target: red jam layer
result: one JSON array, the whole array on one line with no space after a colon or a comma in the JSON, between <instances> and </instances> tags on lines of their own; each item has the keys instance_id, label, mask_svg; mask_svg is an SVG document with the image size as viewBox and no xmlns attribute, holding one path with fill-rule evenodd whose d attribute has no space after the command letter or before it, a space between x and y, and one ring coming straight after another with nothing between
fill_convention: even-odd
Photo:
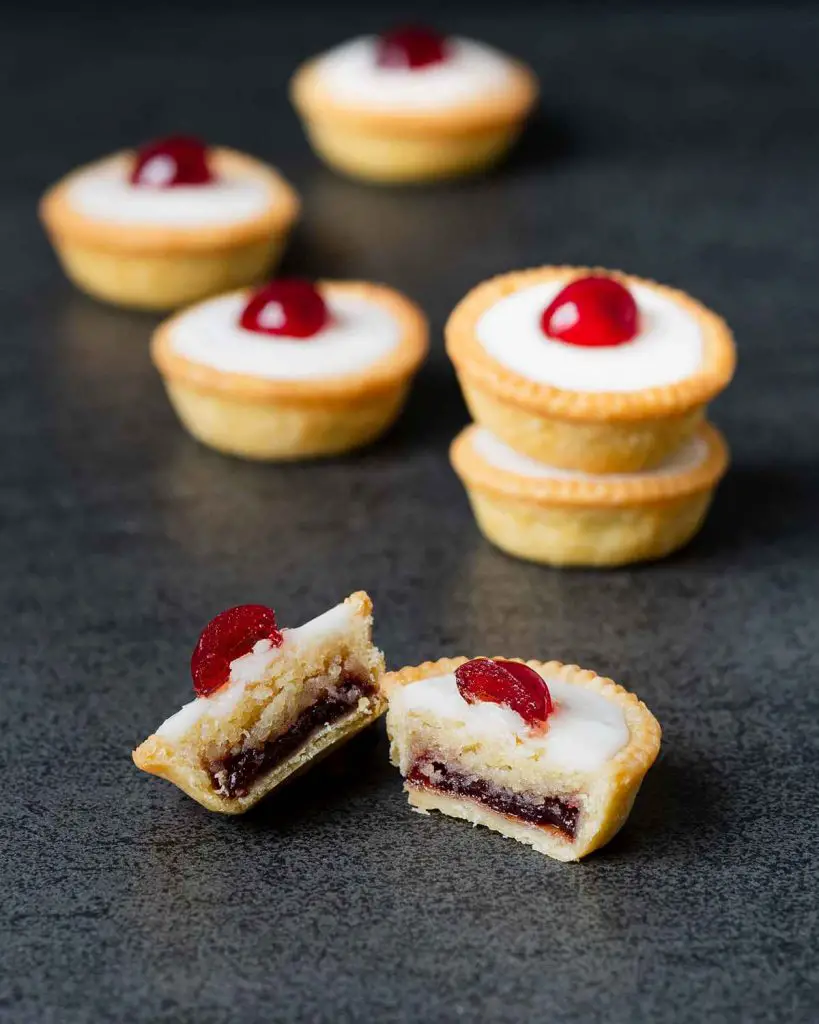
<instances>
[{"instance_id":1,"label":"red jam layer","mask_svg":"<svg viewBox=\"0 0 819 1024\"><path fill-rule=\"evenodd\" d=\"M579 806L570 801L556 797L543 797L517 792L500 787L490 782L476 779L431 757L422 757L415 762L407 777L408 782L421 788L469 798L511 818L541 827L552 827L558 829L571 841L575 838L580 810Z\"/></svg>"},{"instance_id":2,"label":"red jam layer","mask_svg":"<svg viewBox=\"0 0 819 1024\"><path fill-rule=\"evenodd\" d=\"M367 679L346 672L336 689L327 693L300 714L292 726L285 732L261 745L208 762L205 767L211 778L214 789L230 799L246 796L254 782L280 765L305 744L320 727L335 722L351 711L362 697L370 697L374 692L374 687Z\"/></svg>"}]
</instances>

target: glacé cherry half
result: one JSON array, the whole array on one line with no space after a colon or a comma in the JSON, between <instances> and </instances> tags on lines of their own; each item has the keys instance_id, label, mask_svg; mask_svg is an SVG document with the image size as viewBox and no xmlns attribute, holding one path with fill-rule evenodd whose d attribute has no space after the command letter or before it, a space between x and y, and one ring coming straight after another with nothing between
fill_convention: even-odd
<instances>
[{"instance_id":1,"label":"glac\u00e9 cherry half","mask_svg":"<svg viewBox=\"0 0 819 1024\"><path fill-rule=\"evenodd\" d=\"M242 328L256 333L302 339L312 337L328 324L330 318L326 303L315 286L308 281L299 279L277 279L264 286L253 294L241 314L240 323Z\"/></svg>"},{"instance_id":2,"label":"glac\u00e9 cherry half","mask_svg":"<svg viewBox=\"0 0 819 1024\"><path fill-rule=\"evenodd\" d=\"M238 606L225 610L210 621L201 634L191 657L191 672L195 692L202 697L209 696L229 680L231 662L249 653L260 640L270 640L273 647L281 646L283 639L282 633L278 630L273 609L260 605L249 604Z\"/></svg>"},{"instance_id":3,"label":"glac\u00e9 cherry half","mask_svg":"<svg viewBox=\"0 0 819 1024\"><path fill-rule=\"evenodd\" d=\"M209 184L216 179L209 165L207 146L197 138L185 136L172 136L147 143L138 149L130 177L130 184L141 187L161 189L183 186L196 186Z\"/></svg>"},{"instance_id":4,"label":"glac\u00e9 cherry half","mask_svg":"<svg viewBox=\"0 0 819 1024\"><path fill-rule=\"evenodd\" d=\"M385 68L415 70L445 61L447 57L446 39L427 26L406 26L386 32L379 36L376 45L376 61L379 66Z\"/></svg>"},{"instance_id":5,"label":"glac\u00e9 cherry half","mask_svg":"<svg viewBox=\"0 0 819 1024\"><path fill-rule=\"evenodd\" d=\"M517 713L529 726L536 727L544 725L548 717L555 710L547 684L538 673L524 664L510 661L479 658L464 663L455 670L456 683L463 699L469 703L483 701L504 705Z\"/></svg>"},{"instance_id":6,"label":"glac\u00e9 cherry half","mask_svg":"<svg viewBox=\"0 0 819 1024\"><path fill-rule=\"evenodd\" d=\"M575 280L563 288L542 314L541 328L548 337L570 344L587 347L616 346L632 340L639 332L639 312L631 292L614 278L598 275L589 275Z\"/></svg>"}]
</instances>

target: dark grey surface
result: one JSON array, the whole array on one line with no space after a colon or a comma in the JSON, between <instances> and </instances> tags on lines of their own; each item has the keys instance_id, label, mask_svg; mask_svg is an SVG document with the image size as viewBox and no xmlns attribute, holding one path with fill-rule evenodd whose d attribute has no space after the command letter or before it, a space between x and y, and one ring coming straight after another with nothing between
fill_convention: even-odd
<instances>
[{"instance_id":1,"label":"dark grey surface","mask_svg":"<svg viewBox=\"0 0 819 1024\"><path fill-rule=\"evenodd\" d=\"M504 1021L805 1021L818 1019L816 852L817 630L819 386L817 256L819 145L818 17L807 10L590 13L586 6L545 15L453 16L451 27L487 37L529 59L544 78L545 111L503 173L469 184L414 192L378 191L337 179L315 163L287 106L283 87L296 58L384 20L348 9L322 14L238 13L236 7L188 16L132 4L123 15L15 14L0 37L0 65L8 71L6 153L0 167L3 455L2 530L3 900L0 1012L3 1021L39 1022ZM247 600L273 603L285 625L310 617L358 587L375 597L378 639L393 666L460 652L564 658L612 675L642 695L665 727L665 746L622 836L580 867L557 864L488 832L409 812L380 729L242 821L212 817L171 787L132 768L129 749L190 695L186 659L200 627L220 608ZM381 279L417 297L431 316L435 349L398 429L364 454L323 464L273 468L227 460L199 447L178 427L146 354L153 318L109 310L75 293L61 277L32 216L39 190L73 165L149 135L186 128L273 159L304 193L306 215L287 261L288 271ZM741 373L713 413L733 444L735 463L701 538L664 565L607 574L551 571L507 559L480 539L445 451L466 416L439 338L446 312L479 279L513 267L563 261L617 266L686 288L724 313L739 336Z\"/></svg>"}]
</instances>

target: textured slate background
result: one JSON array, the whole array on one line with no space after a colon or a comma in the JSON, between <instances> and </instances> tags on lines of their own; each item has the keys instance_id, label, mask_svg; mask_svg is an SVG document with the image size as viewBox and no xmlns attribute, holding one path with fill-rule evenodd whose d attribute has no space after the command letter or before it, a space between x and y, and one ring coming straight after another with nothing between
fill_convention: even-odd
<instances>
[{"instance_id":1,"label":"textured slate background","mask_svg":"<svg viewBox=\"0 0 819 1024\"><path fill-rule=\"evenodd\" d=\"M48 15L29 5L6 17L0 41L7 146L0 167L3 459L0 487L3 814L0 1018L16 1024L102 1022L478 1021L806 1021L819 1019L816 881L817 621L819 392L817 254L819 143L818 16L808 8L606 9L586 6L453 11L447 27L488 38L531 61L543 78L545 106L511 165L488 179L416 192L377 191L333 177L310 156L283 92L296 59L386 20L383 9L216 5L175 13L151 4ZM491 834L409 812L379 730L242 821L219 819L130 765L129 749L190 695L186 659L200 627L221 607L250 600L270 603L293 625L362 586L375 597L378 639L393 667L455 652L574 659L635 688L665 725L665 747L622 837L582 866L561 866ZM146 355L153 318L106 309L75 293L62 278L33 217L42 187L77 163L149 136L181 128L252 151L279 164L303 193L307 212L286 264L288 271L380 279L404 289L429 310L435 346L400 427L366 453L320 465L273 468L232 462L197 446L177 425ZM666 564L609 574L550 571L507 559L480 539L445 454L466 415L439 340L446 313L472 284L506 268L561 261L617 266L686 288L724 313L738 334L742 370L713 413L733 444L735 464L701 538Z\"/></svg>"}]
</instances>

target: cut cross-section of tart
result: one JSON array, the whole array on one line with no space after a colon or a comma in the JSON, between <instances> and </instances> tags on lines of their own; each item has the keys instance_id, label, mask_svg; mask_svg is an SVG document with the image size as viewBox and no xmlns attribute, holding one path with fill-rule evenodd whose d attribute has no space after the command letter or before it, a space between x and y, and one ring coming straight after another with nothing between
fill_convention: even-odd
<instances>
[{"instance_id":1,"label":"cut cross-section of tart","mask_svg":"<svg viewBox=\"0 0 819 1024\"><path fill-rule=\"evenodd\" d=\"M625 823L643 779L659 752L661 733L659 723L640 700L612 681L573 665L550 662L458 657L406 668L383 676L380 684L388 699L387 727L391 742L391 759L400 769L411 804L420 811L436 810L492 829L561 861L576 861L609 841Z\"/></svg>"},{"instance_id":2,"label":"cut cross-section of tart","mask_svg":"<svg viewBox=\"0 0 819 1024\"><path fill-rule=\"evenodd\" d=\"M371 644L372 605L367 593L357 592L335 607L297 629L278 629L273 610L260 605L245 605L222 612L204 629L190 662L197 697L166 721L132 753L137 767L170 780L206 808L224 813L243 813L296 772L300 772L378 718L386 709L386 700L376 684L385 667L382 653Z\"/></svg>"}]
</instances>

